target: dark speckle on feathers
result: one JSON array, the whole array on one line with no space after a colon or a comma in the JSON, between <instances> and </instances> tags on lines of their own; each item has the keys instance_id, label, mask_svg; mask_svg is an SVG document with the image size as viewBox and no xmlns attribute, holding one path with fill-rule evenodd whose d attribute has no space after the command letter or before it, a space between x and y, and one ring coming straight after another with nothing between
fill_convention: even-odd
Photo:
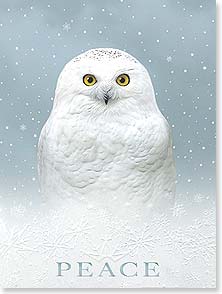
<instances>
[{"instance_id":1,"label":"dark speckle on feathers","mask_svg":"<svg viewBox=\"0 0 222 294\"><path fill-rule=\"evenodd\" d=\"M111 60L120 58L124 58L129 60L135 63L138 63L137 60L130 55L124 52L117 49L115 49L109 48L111 49L104 48L101 48L97 49L93 49L86 52L80 55L73 59L73 62L77 62L81 60L83 58L87 58L96 60L100 61L104 59L109 59Z\"/></svg>"}]
</instances>

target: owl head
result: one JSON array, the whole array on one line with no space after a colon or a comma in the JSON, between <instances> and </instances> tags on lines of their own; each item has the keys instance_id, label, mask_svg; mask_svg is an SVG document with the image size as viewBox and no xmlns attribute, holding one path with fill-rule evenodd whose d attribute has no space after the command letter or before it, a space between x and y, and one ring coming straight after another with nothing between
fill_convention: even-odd
<instances>
[{"instance_id":1,"label":"owl head","mask_svg":"<svg viewBox=\"0 0 222 294\"><path fill-rule=\"evenodd\" d=\"M109 113L123 113L130 110L139 112L158 111L152 84L150 77L146 69L139 61L129 54L118 49L106 48L99 48L87 51L68 62L60 74L57 85L53 109L54 111L58 110L68 113L79 113L87 115L91 115Z\"/></svg>"}]
</instances>

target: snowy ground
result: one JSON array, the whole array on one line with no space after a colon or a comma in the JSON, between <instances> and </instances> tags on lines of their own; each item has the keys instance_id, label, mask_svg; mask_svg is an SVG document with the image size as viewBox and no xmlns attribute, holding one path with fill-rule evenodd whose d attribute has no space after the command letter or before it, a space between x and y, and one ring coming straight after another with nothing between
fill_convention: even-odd
<instances>
[{"instance_id":1,"label":"snowy ground","mask_svg":"<svg viewBox=\"0 0 222 294\"><path fill-rule=\"evenodd\" d=\"M59 287L63 288L82 287L189 287L216 287L216 272L215 203L211 200L213 195L198 195L186 196L179 194L174 207L170 212L143 216L135 213L118 216L114 213L110 213L108 208L99 208L92 205L84 206L78 206L71 202L57 208L50 207L46 204L31 206L29 202L12 203L2 206L0 220L0 283L4 288L25 287ZM136 277L124 277L120 272L120 265L130 261L138 264ZM144 277L144 263L150 261L159 262L159 277ZM92 277L78 277L77 261L92 262ZM58 268L56 262L69 262L73 267L68 271L64 271L63 277L58 277ZM109 277L110 272L104 272L102 277L97 277L105 262L109 263L115 277ZM131 265L127 270L129 275L136 271Z\"/></svg>"}]
</instances>

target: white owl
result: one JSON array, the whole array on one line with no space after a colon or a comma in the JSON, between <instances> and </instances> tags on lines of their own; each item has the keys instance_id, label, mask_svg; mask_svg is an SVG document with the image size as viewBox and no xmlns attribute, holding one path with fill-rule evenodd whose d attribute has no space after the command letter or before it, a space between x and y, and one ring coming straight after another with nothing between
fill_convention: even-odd
<instances>
[{"instance_id":1,"label":"white owl","mask_svg":"<svg viewBox=\"0 0 222 294\"><path fill-rule=\"evenodd\" d=\"M168 124L158 108L149 74L143 65L131 55L116 49L102 48L90 50L72 59L63 69L58 80L53 107L50 115L42 130L39 141L38 152L39 175L42 192L52 200L71 198L79 202L102 203L109 206L115 204L117 209L124 205L138 204L150 207L161 205L165 205L173 201L175 190L175 167L172 152L172 141L171 132Z\"/></svg>"}]
</instances>

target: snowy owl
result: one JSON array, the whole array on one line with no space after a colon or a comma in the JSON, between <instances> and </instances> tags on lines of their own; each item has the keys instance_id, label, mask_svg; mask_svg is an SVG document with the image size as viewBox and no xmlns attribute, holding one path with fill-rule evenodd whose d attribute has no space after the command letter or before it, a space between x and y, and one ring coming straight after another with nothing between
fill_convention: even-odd
<instances>
[{"instance_id":1,"label":"snowy owl","mask_svg":"<svg viewBox=\"0 0 222 294\"><path fill-rule=\"evenodd\" d=\"M72 198L77 201L94 202L98 201L105 204L116 203L116 207L133 203L138 203L152 207L161 203L165 205L173 201L175 190L175 167L172 152L172 139L170 127L158 108L155 98L152 82L146 69L138 60L127 53L117 49L104 48L90 50L72 59L63 69L58 79L53 107L50 115L41 132L38 149L38 163L40 184L42 192L53 200L58 199Z\"/></svg>"}]
</instances>

